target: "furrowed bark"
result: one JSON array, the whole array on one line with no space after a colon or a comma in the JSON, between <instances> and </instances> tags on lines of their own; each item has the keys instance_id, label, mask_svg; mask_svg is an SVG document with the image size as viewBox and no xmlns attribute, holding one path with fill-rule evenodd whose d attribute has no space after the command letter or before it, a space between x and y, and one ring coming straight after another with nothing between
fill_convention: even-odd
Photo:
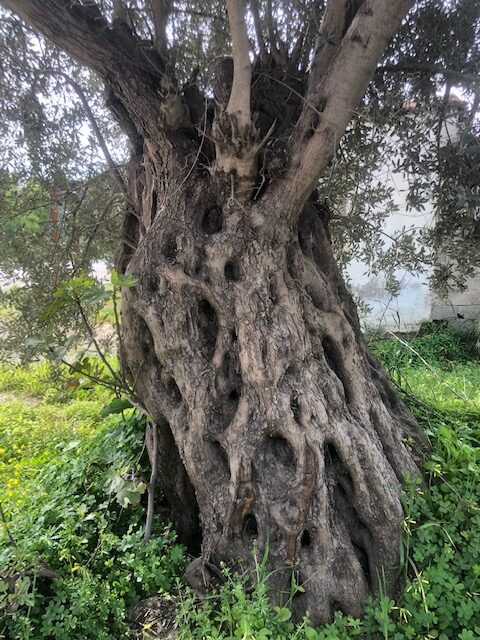
<instances>
[{"instance_id":1,"label":"furrowed bark","mask_svg":"<svg viewBox=\"0 0 480 640\"><path fill-rule=\"evenodd\" d=\"M157 425L159 484L170 503L180 540L198 549L201 529L203 560L238 562L251 566L254 546L269 550L272 595L281 602L294 569L305 589L292 603L299 616L309 609L313 623L331 619L335 609L360 616L365 598L379 589L379 575L388 594L397 587L398 550L402 528L401 483L405 474L418 474L417 458L426 441L363 340L355 308L338 272L330 245L327 210L314 198L315 183L330 159L389 39L412 1L366 0L361 4L330 4L324 23L343 36L333 51L316 51L324 67L312 72L306 104L298 109L305 92L304 78L284 73L269 2L266 15L275 69L259 71L251 84L244 19L238 2L228 0L236 73L227 100L218 102L211 130L217 156L198 163L203 144L192 135L191 118L182 116L183 100L158 51L145 60L132 34L124 29L115 34L95 7L50 0L2 0L62 47L103 75L109 88L111 108L133 141L134 153L128 171L124 232L117 260L118 271L134 275L136 285L122 291L121 363L142 403ZM258 152L272 131L279 137L267 152L280 161L282 148L292 154L288 166L268 175L273 163L259 170ZM251 122L251 104L271 107L260 112L258 131Z\"/></svg>"},{"instance_id":2,"label":"furrowed bark","mask_svg":"<svg viewBox=\"0 0 480 640\"><path fill-rule=\"evenodd\" d=\"M269 218L283 206L280 199L240 204L231 198L229 178L200 172L180 176L165 189L158 170L159 161L150 151L141 164L152 170L158 198L156 214L141 232L138 248L128 261L127 271L135 277L138 285L123 292L123 364L143 402L169 440L169 451L176 450L185 472L177 486L193 487L201 519L203 557L217 565L221 560L250 564L255 543L261 554L268 545L272 595L281 602L294 567L306 590L292 602L298 616L309 609L314 623L331 619L335 609L360 616L365 598L378 589L381 575L390 594L396 589L399 544L402 528L401 484L404 474L418 474L416 459L424 438L363 341L354 305L342 282L331 251L325 210L311 199L304 208L294 229L288 227L273 244ZM186 506L171 503L180 519Z\"/></svg>"}]
</instances>

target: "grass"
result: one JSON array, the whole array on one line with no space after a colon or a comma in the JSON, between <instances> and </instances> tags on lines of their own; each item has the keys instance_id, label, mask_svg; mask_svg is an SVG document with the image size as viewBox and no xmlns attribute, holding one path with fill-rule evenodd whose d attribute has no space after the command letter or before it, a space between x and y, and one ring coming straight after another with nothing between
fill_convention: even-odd
<instances>
[{"instance_id":1,"label":"grass","mask_svg":"<svg viewBox=\"0 0 480 640\"><path fill-rule=\"evenodd\" d=\"M404 368L399 381L401 386L425 402L433 405L438 409L445 411L455 410L460 411L475 411L480 409L480 365L460 364L447 371L431 371L414 367Z\"/></svg>"},{"instance_id":2,"label":"grass","mask_svg":"<svg viewBox=\"0 0 480 640\"><path fill-rule=\"evenodd\" d=\"M184 549L175 543L175 534L168 525L155 516L152 539L147 545L143 540L145 509L141 502L145 487L141 481L148 473L148 461L143 445L145 422L130 413L102 418L100 412L109 396L100 388L81 389L80 398L67 394L68 376L45 363L28 367L0 368L0 392L9 398L0 405L0 499L3 520L0 524L0 638L24 640L94 640L117 640L129 638L127 611L151 593L173 590L176 577L182 574L185 561ZM45 566L55 578L44 576Z\"/></svg>"},{"instance_id":3,"label":"grass","mask_svg":"<svg viewBox=\"0 0 480 640\"><path fill-rule=\"evenodd\" d=\"M401 338L391 337L370 340L373 351L382 362L393 381L401 388L438 409L445 411L480 411L480 355L476 336L472 334L460 334L452 330L432 325L428 326L422 334L407 342Z\"/></svg>"},{"instance_id":4,"label":"grass","mask_svg":"<svg viewBox=\"0 0 480 640\"><path fill-rule=\"evenodd\" d=\"M85 383L72 396L67 373L45 363L24 367L0 367L0 467L1 503L6 521L0 527L0 638L7 640L117 640L129 637L128 610L143 598L160 593L177 600L179 633L183 640L237 639L242 640L473 640L480 636L480 362L470 339L434 329L405 345L394 339L375 341L371 346L384 363L432 443L432 453L425 465L425 483L406 479L404 535L398 563L406 586L394 601L382 593L367 603L364 619L355 619L338 612L333 623L314 629L307 619L293 624L289 608L275 606L268 600L267 577L262 557L258 559L256 584L247 584L247 577L226 571L227 580L220 590L199 604L181 581L186 558L169 526L156 517L152 541L146 545L142 541L145 514L143 479L148 475L148 462L143 446L144 421L136 415L100 417L100 410L109 400L109 393ZM56 572L53 580L42 575L43 565ZM292 581L292 595L303 587Z\"/></svg>"}]
</instances>

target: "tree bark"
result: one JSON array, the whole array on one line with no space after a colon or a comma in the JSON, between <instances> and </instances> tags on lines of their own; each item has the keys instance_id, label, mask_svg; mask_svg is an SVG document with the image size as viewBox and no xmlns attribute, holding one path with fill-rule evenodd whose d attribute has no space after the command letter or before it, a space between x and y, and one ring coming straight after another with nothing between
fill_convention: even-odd
<instances>
[{"instance_id":1,"label":"tree bark","mask_svg":"<svg viewBox=\"0 0 480 640\"><path fill-rule=\"evenodd\" d=\"M108 105L128 135L134 151L126 183L127 195L122 244L117 259L118 270L134 275L137 285L122 292L122 364L139 398L157 425L159 479L171 504L180 538L192 547L198 544L200 523L204 561L252 562L253 548L268 549L272 591L281 599L288 590L293 569L306 590L292 601L298 614L310 611L313 623L329 620L336 609L359 616L366 597L381 585L389 594L396 588L399 543L402 529L401 483L404 474L418 474L417 459L425 440L362 338L355 308L334 262L328 232L328 212L315 199L314 188L331 158L387 44L414 0L329 1L309 80L295 67L283 70L272 19L271 3L266 3L270 48L254 65L250 88L245 24L240 14L241 0L228 0L234 60L223 60L223 91L215 92L215 115L206 100L199 106L195 87L180 89L162 54L164 46L145 50L134 34L119 21L107 22L95 2L73 3L55 0L0 0L81 62L101 74L108 88ZM157 2L157 36L161 31L168 2Z\"/></svg>"},{"instance_id":2,"label":"tree bark","mask_svg":"<svg viewBox=\"0 0 480 640\"><path fill-rule=\"evenodd\" d=\"M281 199L265 198L257 203L238 203L228 178L197 169L163 188L161 160L151 149L136 163L137 190L144 212L139 224L139 244L126 269L138 283L123 291L123 363L140 398L155 421L171 463L159 465L168 478L176 477L176 493L189 499L170 498L177 522L184 522L182 536L188 535L188 523L195 529L197 504L200 516L204 556L211 561L251 561L254 543L262 550L268 545L273 591L287 591L292 569L297 569L306 591L293 600L298 613L310 610L314 623L330 619L335 608L358 616L367 595L378 589L380 576L389 592L395 589L402 518L401 483L404 474L417 474L416 458L423 439L413 419L395 393L362 338L355 308L336 267L329 242L327 212L311 198L293 228L274 228L267 222L282 205Z\"/></svg>"}]
</instances>

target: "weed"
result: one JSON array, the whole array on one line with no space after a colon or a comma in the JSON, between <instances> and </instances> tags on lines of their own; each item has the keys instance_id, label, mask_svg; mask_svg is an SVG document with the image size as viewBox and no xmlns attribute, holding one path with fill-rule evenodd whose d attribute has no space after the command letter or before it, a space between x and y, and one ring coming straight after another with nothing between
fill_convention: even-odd
<instances>
[{"instance_id":1,"label":"weed","mask_svg":"<svg viewBox=\"0 0 480 640\"><path fill-rule=\"evenodd\" d=\"M155 517L152 539L144 544L144 509L140 507L123 508L109 491L113 479L129 470L141 472L140 456L143 446L144 420L136 416L125 420L114 416L99 424L97 432L69 443L58 442L39 468L35 479L26 480L20 503L14 495L4 494L5 510L10 519L9 532L16 544L12 546L5 530L0 534L0 563L3 578L0 582L0 616L3 620L3 637L37 640L51 638L57 640L92 639L115 640L129 637L125 613L141 599L162 590L172 589L175 577L181 573L185 555L182 547L176 545L174 532ZM39 567L47 566L55 576L53 580L38 574ZM14 579L14 588L6 588Z\"/></svg>"}]
</instances>

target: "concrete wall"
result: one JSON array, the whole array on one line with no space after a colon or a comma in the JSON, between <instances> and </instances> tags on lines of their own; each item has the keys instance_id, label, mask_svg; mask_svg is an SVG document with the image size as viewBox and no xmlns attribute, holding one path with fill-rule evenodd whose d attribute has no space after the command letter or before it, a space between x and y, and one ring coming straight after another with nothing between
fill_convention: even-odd
<instances>
[{"instance_id":1,"label":"concrete wall","mask_svg":"<svg viewBox=\"0 0 480 640\"><path fill-rule=\"evenodd\" d=\"M442 300L433 295L432 304L432 319L445 319L453 324L461 326L467 325L480 321L480 272L467 281L467 287L464 291L454 292L450 294L448 300Z\"/></svg>"},{"instance_id":2,"label":"concrete wall","mask_svg":"<svg viewBox=\"0 0 480 640\"><path fill-rule=\"evenodd\" d=\"M347 271L354 292L372 310L362 318L369 328L402 331L413 331L431 317L432 299L428 285L428 274L413 275L402 269L397 269L395 275L401 286L400 294L394 298L387 292L383 276L368 274L367 265L355 260L349 264ZM386 219L384 229L385 234L393 237L400 232L411 227L424 227L432 224L433 216L432 207L427 204L424 211L406 211L406 196L408 192L408 178L402 173L397 173L387 166L376 176L394 189L394 200L399 209ZM387 246L393 242L386 237L385 241Z\"/></svg>"},{"instance_id":3,"label":"concrete wall","mask_svg":"<svg viewBox=\"0 0 480 640\"><path fill-rule=\"evenodd\" d=\"M364 325L374 329L398 331L416 331L424 321L444 319L456 324L467 324L480 319L480 274L468 281L467 289L463 292L452 293L447 301L441 300L430 291L428 279L431 272L415 275L411 274L402 269L398 269L395 274L400 284L400 294L393 298L386 290L384 277L379 275L369 275L367 265L353 260L347 270L353 291L371 310L362 317ZM408 191L408 176L393 170L386 161L384 168L375 177L394 189L394 200L399 209L386 218L383 231L393 237L403 230L412 227L428 227L434 223L434 214L432 205L427 203L424 211L407 211L406 198ZM444 124L443 136L454 142L459 132L454 121L450 120ZM386 239L387 247L390 241Z\"/></svg>"}]
</instances>

